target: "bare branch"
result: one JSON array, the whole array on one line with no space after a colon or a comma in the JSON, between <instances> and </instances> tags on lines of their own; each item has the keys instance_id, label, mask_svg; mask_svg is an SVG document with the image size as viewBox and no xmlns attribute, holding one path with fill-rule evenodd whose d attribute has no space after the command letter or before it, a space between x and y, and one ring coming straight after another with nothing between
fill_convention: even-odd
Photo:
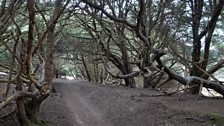
<instances>
[{"instance_id":1,"label":"bare branch","mask_svg":"<svg viewBox=\"0 0 224 126\"><path fill-rule=\"evenodd\" d=\"M15 94L9 97L4 101L0 104L0 111L2 109L13 101L14 101L19 98L23 97L27 97L34 98L36 97L38 93L36 92L32 93L34 92L30 92L20 91Z\"/></svg>"},{"instance_id":2,"label":"bare branch","mask_svg":"<svg viewBox=\"0 0 224 126\"><path fill-rule=\"evenodd\" d=\"M132 28L135 28L137 26L134 24L132 24L125 19L116 17L116 16L109 14L102 6L98 5L97 5L93 3L88 0L82 0L83 2L89 5L89 6L102 11L103 13L104 14L109 18L112 20L122 23L126 24L127 25Z\"/></svg>"},{"instance_id":3,"label":"bare branch","mask_svg":"<svg viewBox=\"0 0 224 126\"><path fill-rule=\"evenodd\" d=\"M205 29L200 33L199 38L200 39L201 39L207 34L209 30L212 30L213 31L215 27L216 23L221 12L224 5L224 1L222 0L219 1L217 6L215 6L215 9L212 14L211 18L208 23Z\"/></svg>"}]
</instances>

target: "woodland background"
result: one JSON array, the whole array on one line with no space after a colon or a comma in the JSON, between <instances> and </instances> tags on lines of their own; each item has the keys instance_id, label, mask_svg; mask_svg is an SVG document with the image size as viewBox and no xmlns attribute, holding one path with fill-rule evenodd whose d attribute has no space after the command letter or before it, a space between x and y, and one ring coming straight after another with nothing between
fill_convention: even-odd
<instances>
[{"instance_id":1,"label":"woodland background","mask_svg":"<svg viewBox=\"0 0 224 126\"><path fill-rule=\"evenodd\" d=\"M13 101L15 101L19 123L23 126L28 126L38 122L37 118L41 103L47 98L53 88L52 83L54 77L71 76L77 79L84 79L95 82L110 84L118 83L125 86L132 87L152 87L157 89L161 87L169 84L171 88L176 90L183 85L190 85L189 93L193 94L197 94L201 92L201 87L215 91L222 96L224 95L223 75L224 57L224 21L223 0L129 0L26 0L0 0L0 56L1 84L5 86L5 90L2 92L3 100L0 105L0 109L2 109Z\"/></svg>"}]
</instances>

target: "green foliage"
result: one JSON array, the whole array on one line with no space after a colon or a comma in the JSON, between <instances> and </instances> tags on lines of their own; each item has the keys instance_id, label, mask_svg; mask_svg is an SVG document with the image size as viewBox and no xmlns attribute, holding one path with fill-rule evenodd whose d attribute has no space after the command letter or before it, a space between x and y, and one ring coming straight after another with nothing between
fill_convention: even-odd
<instances>
[{"instance_id":1,"label":"green foliage","mask_svg":"<svg viewBox=\"0 0 224 126\"><path fill-rule=\"evenodd\" d=\"M209 119L210 120L217 126L223 126L224 124L224 116L216 113L207 113L206 115Z\"/></svg>"},{"instance_id":2,"label":"green foliage","mask_svg":"<svg viewBox=\"0 0 224 126\"><path fill-rule=\"evenodd\" d=\"M38 123L38 126L48 126L48 123L46 121L42 120L41 119Z\"/></svg>"}]
</instances>

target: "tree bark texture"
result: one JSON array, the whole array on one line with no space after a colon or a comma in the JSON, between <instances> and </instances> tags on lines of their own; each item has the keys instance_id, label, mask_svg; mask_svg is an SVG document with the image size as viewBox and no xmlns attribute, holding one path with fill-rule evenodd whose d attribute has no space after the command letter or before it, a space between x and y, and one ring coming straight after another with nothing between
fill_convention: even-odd
<instances>
[{"instance_id":1,"label":"tree bark texture","mask_svg":"<svg viewBox=\"0 0 224 126\"><path fill-rule=\"evenodd\" d=\"M224 1L222 0L218 2L218 3L212 10L210 19L207 24L205 28L201 31L199 30L201 29L200 25L203 15L204 0L199 0L197 1L191 1L192 21L193 42L193 49L192 58L192 62L198 66L203 70L206 71L207 69L208 62L209 58L209 54L212 37L218 18L221 13L222 9L224 5ZM207 77L202 75L205 73L199 69L194 65L193 65L190 71L190 75L192 76L203 77ZM190 92L194 94L198 93L199 89L199 86L195 86L197 87L191 89ZM205 43L203 51L203 56L202 53L202 43ZM204 36L205 38L204 42L201 41L204 39L202 39Z\"/></svg>"}]
</instances>

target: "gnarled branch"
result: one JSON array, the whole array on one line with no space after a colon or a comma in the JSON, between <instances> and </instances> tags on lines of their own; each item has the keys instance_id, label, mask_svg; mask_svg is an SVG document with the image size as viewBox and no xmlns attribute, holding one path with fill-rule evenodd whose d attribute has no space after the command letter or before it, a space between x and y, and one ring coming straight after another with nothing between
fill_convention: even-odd
<instances>
[{"instance_id":1,"label":"gnarled branch","mask_svg":"<svg viewBox=\"0 0 224 126\"><path fill-rule=\"evenodd\" d=\"M164 55L165 55L165 53L161 51L157 51L153 53L155 53L155 58L154 58L158 64L158 68L161 69L163 68L166 73L168 74L169 78L173 79L179 82L184 85L188 85L190 80L188 79L190 78L185 78L177 74L166 66L167 65L164 65L160 58ZM224 96L224 85L219 83L204 79L200 77L191 76L189 76L195 80L198 80L203 82L203 87L208 88L215 90L215 91L223 96Z\"/></svg>"}]
</instances>

